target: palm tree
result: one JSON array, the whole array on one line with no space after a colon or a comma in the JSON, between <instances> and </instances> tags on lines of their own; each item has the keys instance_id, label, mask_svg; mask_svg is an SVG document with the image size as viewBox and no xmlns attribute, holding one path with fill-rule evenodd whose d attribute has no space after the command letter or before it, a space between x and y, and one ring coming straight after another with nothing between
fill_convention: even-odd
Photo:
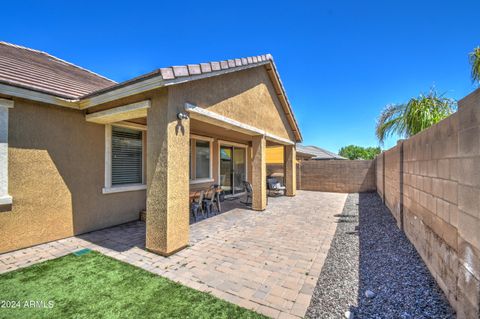
<instances>
[{"instance_id":1,"label":"palm tree","mask_svg":"<svg viewBox=\"0 0 480 319\"><path fill-rule=\"evenodd\" d=\"M480 82L480 47L476 47L469 55L470 63L472 66L471 75L473 83L477 81Z\"/></svg>"},{"instance_id":2,"label":"palm tree","mask_svg":"<svg viewBox=\"0 0 480 319\"><path fill-rule=\"evenodd\" d=\"M407 138L437 123L451 114L456 110L456 102L452 99L446 98L442 95L438 95L436 91L432 89L427 96L422 94L418 97L410 99L407 104L397 104L387 105L378 118L376 125L376 135L381 145L388 136L397 135Z\"/></svg>"}]
</instances>

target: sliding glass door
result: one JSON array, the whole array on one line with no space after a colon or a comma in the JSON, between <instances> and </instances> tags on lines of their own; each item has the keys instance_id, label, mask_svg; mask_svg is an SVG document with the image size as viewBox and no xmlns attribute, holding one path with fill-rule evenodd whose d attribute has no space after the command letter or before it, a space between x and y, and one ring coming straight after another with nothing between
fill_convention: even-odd
<instances>
[{"instance_id":1,"label":"sliding glass door","mask_svg":"<svg viewBox=\"0 0 480 319\"><path fill-rule=\"evenodd\" d=\"M232 174L233 170L233 147L220 146L220 185L225 193L228 195L233 194L233 178Z\"/></svg>"},{"instance_id":2,"label":"sliding glass door","mask_svg":"<svg viewBox=\"0 0 480 319\"><path fill-rule=\"evenodd\" d=\"M220 146L220 184L226 195L234 195L243 192L243 181L246 180L246 152L245 148L230 146Z\"/></svg>"}]
</instances>

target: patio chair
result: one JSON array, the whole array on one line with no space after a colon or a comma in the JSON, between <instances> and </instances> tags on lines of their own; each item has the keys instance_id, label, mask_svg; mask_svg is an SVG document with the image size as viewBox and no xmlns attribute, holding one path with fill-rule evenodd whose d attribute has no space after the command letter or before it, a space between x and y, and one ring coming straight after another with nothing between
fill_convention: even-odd
<instances>
[{"instance_id":1,"label":"patio chair","mask_svg":"<svg viewBox=\"0 0 480 319\"><path fill-rule=\"evenodd\" d=\"M221 208L219 192L218 191L220 187L218 184L213 184L207 191L205 197L203 201L205 210L206 210L207 216L208 217L211 213L215 214L214 207L219 214L221 212Z\"/></svg>"},{"instance_id":2,"label":"patio chair","mask_svg":"<svg viewBox=\"0 0 480 319\"><path fill-rule=\"evenodd\" d=\"M252 205L252 194L253 192L251 184L247 181L244 181L242 182L246 193L246 202L243 203L247 205L249 206ZM249 201L250 198L250 203Z\"/></svg>"},{"instance_id":3,"label":"patio chair","mask_svg":"<svg viewBox=\"0 0 480 319\"><path fill-rule=\"evenodd\" d=\"M267 189L270 195L271 194L273 193L276 197L285 193L286 187L281 185L276 178L268 178L267 181Z\"/></svg>"},{"instance_id":4,"label":"patio chair","mask_svg":"<svg viewBox=\"0 0 480 319\"><path fill-rule=\"evenodd\" d=\"M246 202L241 202L243 203L247 205L247 206L251 206L252 204L252 199L253 189L251 184L247 181L243 181L242 183L243 183L246 194ZM267 204L268 206L268 195L266 199ZM250 198L250 203L249 201Z\"/></svg>"},{"instance_id":5,"label":"patio chair","mask_svg":"<svg viewBox=\"0 0 480 319\"><path fill-rule=\"evenodd\" d=\"M204 191L200 191L200 194L197 200L194 200L191 204L191 212L193 216L195 222L199 220L198 219L199 214L205 215L204 206L204 199L205 193Z\"/></svg>"},{"instance_id":6,"label":"patio chair","mask_svg":"<svg viewBox=\"0 0 480 319\"><path fill-rule=\"evenodd\" d=\"M214 199L217 209L218 212L221 213L221 202L224 200L222 194L223 192L220 186L221 185L215 184L213 185L212 185L214 192Z\"/></svg>"}]
</instances>

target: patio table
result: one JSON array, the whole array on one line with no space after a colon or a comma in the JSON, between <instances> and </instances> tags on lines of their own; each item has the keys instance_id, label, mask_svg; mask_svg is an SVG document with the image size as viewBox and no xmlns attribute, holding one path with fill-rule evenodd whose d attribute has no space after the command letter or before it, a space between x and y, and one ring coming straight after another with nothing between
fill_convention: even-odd
<instances>
[{"instance_id":1,"label":"patio table","mask_svg":"<svg viewBox=\"0 0 480 319\"><path fill-rule=\"evenodd\" d=\"M201 190L197 191L190 191L189 196L190 201L192 201L196 199L200 196L200 192ZM223 190L220 188L216 190L216 193L221 193Z\"/></svg>"}]
</instances>

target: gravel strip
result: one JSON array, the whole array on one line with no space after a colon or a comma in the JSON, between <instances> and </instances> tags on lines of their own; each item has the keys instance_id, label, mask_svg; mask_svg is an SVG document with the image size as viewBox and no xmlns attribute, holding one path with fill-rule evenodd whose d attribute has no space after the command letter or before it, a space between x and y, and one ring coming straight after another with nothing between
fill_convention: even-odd
<instances>
[{"instance_id":1,"label":"gravel strip","mask_svg":"<svg viewBox=\"0 0 480 319\"><path fill-rule=\"evenodd\" d=\"M338 216L338 226L306 314L306 318L346 318L345 312L350 311L353 318L455 318L455 313L418 254L403 232L399 230L393 217L376 193L348 194L342 214ZM374 296L366 297L367 290L373 292Z\"/></svg>"}]
</instances>

